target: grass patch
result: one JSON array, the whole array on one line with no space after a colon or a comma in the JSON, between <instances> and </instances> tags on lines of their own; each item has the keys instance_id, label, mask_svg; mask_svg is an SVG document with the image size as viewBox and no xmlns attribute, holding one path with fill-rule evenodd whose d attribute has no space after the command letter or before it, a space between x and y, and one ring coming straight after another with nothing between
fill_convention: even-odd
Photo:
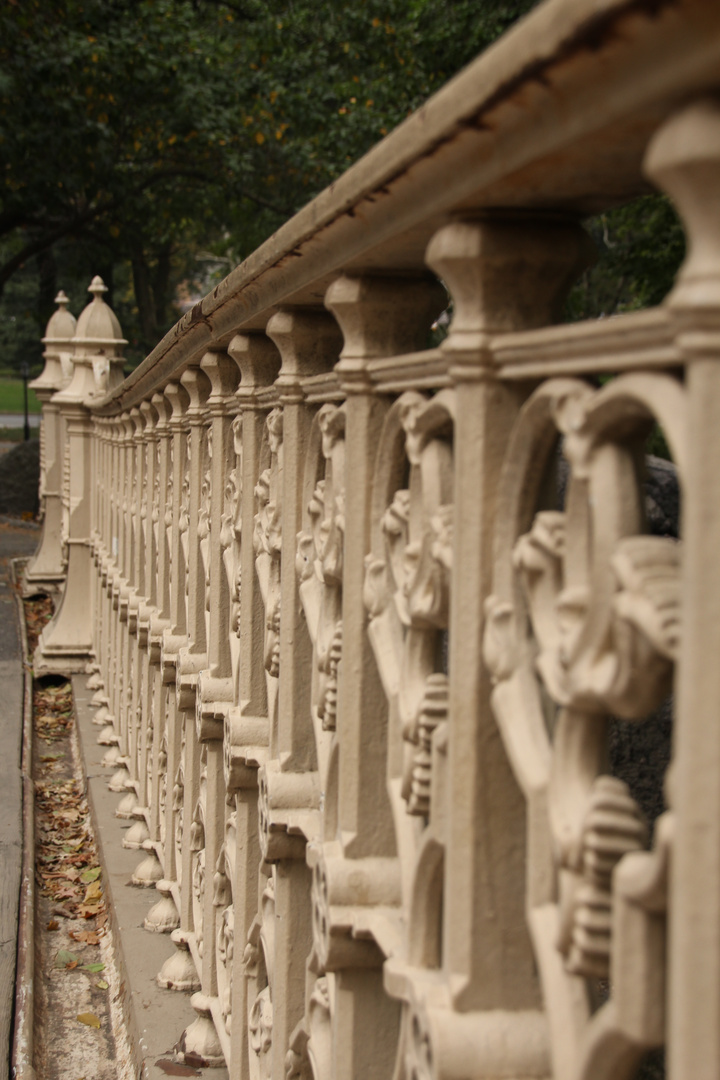
<instances>
[{"instance_id":1,"label":"grass patch","mask_svg":"<svg viewBox=\"0 0 720 1080\"><path fill-rule=\"evenodd\" d=\"M24 409L23 402L23 379L16 379L0 378L0 413L23 413ZM28 389L28 412L38 414L41 410L41 405L33 391Z\"/></svg>"}]
</instances>

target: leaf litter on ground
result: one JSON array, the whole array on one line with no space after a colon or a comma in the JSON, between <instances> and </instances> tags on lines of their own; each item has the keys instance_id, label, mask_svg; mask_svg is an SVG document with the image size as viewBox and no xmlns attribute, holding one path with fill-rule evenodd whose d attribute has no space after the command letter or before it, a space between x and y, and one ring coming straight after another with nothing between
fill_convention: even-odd
<instances>
[{"instance_id":1,"label":"leaf litter on ground","mask_svg":"<svg viewBox=\"0 0 720 1080\"><path fill-rule=\"evenodd\" d=\"M33 686L33 708L34 732L38 747L35 754L36 876L40 893L52 902L52 917L47 924L47 931L64 930L58 920L85 920L91 924L87 930L66 929L67 936L79 946L78 953L62 948L55 953L55 968L70 972L78 970L95 976L106 968L97 958L101 939L105 932L107 914L101 883L101 872L91 831L89 809L80 781L73 774L73 753L70 738L74 723L74 709L71 683L65 679L49 682L35 682ZM29 649L33 652L39 634L52 615L52 604L46 597L24 602ZM100 989L107 989L108 984L102 980L94 984Z\"/></svg>"}]
</instances>

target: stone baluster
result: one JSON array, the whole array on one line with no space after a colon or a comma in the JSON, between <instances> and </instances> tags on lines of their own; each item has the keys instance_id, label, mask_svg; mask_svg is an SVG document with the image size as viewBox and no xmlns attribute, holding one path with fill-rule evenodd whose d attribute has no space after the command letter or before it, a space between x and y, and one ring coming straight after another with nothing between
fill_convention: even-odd
<instances>
[{"instance_id":1,"label":"stone baluster","mask_svg":"<svg viewBox=\"0 0 720 1080\"><path fill-rule=\"evenodd\" d=\"M305 404L302 383L304 377L330 370L337 360L342 339L335 321L322 311L288 309L271 316L266 332L279 349L282 365L275 385L282 408L282 556L280 576L279 673L277 721L271 716L270 759L260 772L261 840L265 862L275 863L274 888L275 915L272 1073L274 1080L284 1079L284 1055L289 1046L291 1033L304 1014L305 958L311 949L309 875L304 859L306 839L314 838L319 824L320 797L310 703L312 645L302 610L294 557L297 535L302 526L302 499L304 466L314 408ZM279 830L274 807L281 807L285 826ZM289 823L294 813L304 824L297 830Z\"/></svg>"},{"instance_id":2,"label":"stone baluster","mask_svg":"<svg viewBox=\"0 0 720 1080\"><path fill-rule=\"evenodd\" d=\"M120 717L120 705L119 694L120 684L117 651L118 641L117 602L119 583L119 572L118 563L121 510L120 506L122 481L120 443L122 432L119 417L114 417L109 428L109 467L110 473L109 542L105 588L106 598L105 605L107 625L108 655L107 667L109 672L106 680L109 700L109 716L119 739Z\"/></svg>"},{"instance_id":3,"label":"stone baluster","mask_svg":"<svg viewBox=\"0 0 720 1080\"><path fill-rule=\"evenodd\" d=\"M158 525L160 513L159 464L159 443L158 424L160 417L154 399L140 403L140 410L145 419L144 441L145 447L145 480L141 511L144 540L144 555L141 588L143 595L138 611L138 643L142 656L143 684L142 717L144 737L141 759L138 766L141 780L140 804L146 808L144 819L148 829L148 838L159 844L158 806L160 778L159 766L164 720L160 708L160 689L159 652L153 653L151 646L151 623L158 610L158 561L160 534Z\"/></svg>"},{"instance_id":4,"label":"stone baluster","mask_svg":"<svg viewBox=\"0 0 720 1080\"><path fill-rule=\"evenodd\" d=\"M207 666L207 637L205 591L205 574L200 534L200 515L206 444L206 404L210 389L209 381L199 367L190 367L180 377L190 399L186 414L189 427L188 447L189 459L185 467L189 484L188 501L186 592L187 644L178 650L176 678L176 700L185 739L184 785L183 802L184 838L182 852L181 928L198 932L193 911L193 853L189 839L191 827L200 797L200 745L196 739L195 722L195 696L198 672Z\"/></svg>"},{"instance_id":5,"label":"stone baluster","mask_svg":"<svg viewBox=\"0 0 720 1080\"><path fill-rule=\"evenodd\" d=\"M370 545L371 503L373 465L387 402L375 394L366 369L370 360L423 348L431 321L443 307L446 292L434 280L343 277L332 283L324 300L343 330L344 344L337 370L346 397L346 445L344 489L345 526L342 583L342 671L337 720L339 759L337 835L325 835L325 843L307 854L315 868L314 882L323 881L329 897L312 896L314 904L322 906L322 917L312 920L315 928L325 924L328 939L315 943L315 954L329 958L325 969L335 972L334 1012L337 1035L345 1041L336 1050L335 1076L349 1078L359 1075L392 1076L400 1016L382 991L382 952L370 949L367 941L352 942L346 932L332 924L331 912L342 910L342 904L368 904L368 889L381 888L377 902L389 903L388 881L399 884L393 818L387 794L387 703L367 635L367 614L363 600L365 561ZM401 903L398 887L392 902ZM348 884L357 881L356 895Z\"/></svg>"},{"instance_id":6,"label":"stone baluster","mask_svg":"<svg viewBox=\"0 0 720 1080\"><path fill-rule=\"evenodd\" d=\"M102 443L101 450L101 471L99 482L103 490L101 536L96 548L98 621L100 640L100 646L98 652L99 672L88 681L88 688L96 691L91 703L98 708L92 722L103 728L98 741L110 747L103 759L103 766L115 767L119 753L119 737L116 730L116 717L112 710L114 701L113 666L113 619L111 583L114 565L112 536L114 523L116 474L114 469L115 423L114 418L103 418L100 422Z\"/></svg>"},{"instance_id":7,"label":"stone baluster","mask_svg":"<svg viewBox=\"0 0 720 1080\"><path fill-rule=\"evenodd\" d=\"M186 732L189 726L177 705L178 653L187 643L187 608L186 604L187 564L184 542L187 536L189 485L187 453L189 395L184 385L174 382L167 385L163 395L171 409L167 424L164 459L172 495L171 507L166 507L164 521L166 542L164 560L160 565L163 598L163 613L158 619L154 632L161 641L160 669L163 688L162 706L166 719L168 758L168 788L165 809L165 842L163 852L164 878L156 884L163 897L147 916L152 928L163 927L163 900L172 897L178 919L171 935L177 951L166 961L157 977L158 985L175 990L199 989L199 979L189 950L188 935L191 925L191 900L185 907L185 921L180 925L183 896L188 896L191 888L187 873L183 876L182 852L177 837L189 838L190 813L185 808L185 782L188 760L185 744Z\"/></svg>"},{"instance_id":8,"label":"stone baluster","mask_svg":"<svg viewBox=\"0 0 720 1080\"><path fill-rule=\"evenodd\" d=\"M67 308L69 300L61 291L54 301L59 307L49 320L43 340L45 365L42 374L28 385L41 402L42 410L40 435L41 449L40 499L43 528L38 549L26 566L23 579L24 590L28 595L35 591L57 590L64 578L64 569L61 536L62 510L62 469L64 442L60 408L52 398L68 381L62 362L63 357L69 362L77 322Z\"/></svg>"},{"instance_id":9,"label":"stone baluster","mask_svg":"<svg viewBox=\"0 0 720 1080\"><path fill-rule=\"evenodd\" d=\"M42 633L35 656L35 667L38 675L54 672L65 674L85 670L93 655L92 612L88 618L87 601L92 595L92 573L91 558L92 422L88 407L91 402L114 388L122 379L122 352L125 345L117 318L101 297L106 288L97 276L88 288L95 298L81 313L73 340L74 350L72 380L53 399L64 417L66 434L65 461L67 473L68 568L65 592L54 617Z\"/></svg>"},{"instance_id":10,"label":"stone baluster","mask_svg":"<svg viewBox=\"0 0 720 1080\"><path fill-rule=\"evenodd\" d=\"M718 411L720 407L720 211L717 194L720 171L720 106L715 98L693 103L672 116L651 140L644 169L675 201L688 235L688 251L675 285L665 302L674 322L679 348L686 362L685 384L688 401L685 481L682 485L682 628L680 656L676 678L676 718L673 733L672 789L673 839L669 885L669 965L667 1055L669 1076L708 1080L720 1073L720 785L718 781L720 742L717 708L720 697L720 668L716 660L720 646L720 573L717 553L720 542L720 440L718 436Z\"/></svg>"},{"instance_id":11,"label":"stone baluster","mask_svg":"<svg viewBox=\"0 0 720 1080\"><path fill-rule=\"evenodd\" d=\"M107 581L110 657L110 673L108 682L110 701L109 707L122 757L127 752L122 743L122 706L123 678L121 644L121 631L119 615L119 599L123 583L122 568L123 504L125 478L124 432L124 418L122 414L115 417L112 432L112 516L110 558Z\"/></svg>"},{"instance_id":12,"label":"stone baluster","mask_svg":"<svg viewBox=\"0 0 720 1080\"><path fill-rule=\"evenodd\" d=\"M179 649L187 643L187 610L185 597L187 570L183 538L188 526L183 526L182 515L186 513L186 454L188 426L186 416L190 400L185 387L177 383L170 383L165 389L164 393L172 409L167 425L171 434L172 514L169 526L171 539L169 584L170 588L169 605L170 626L163 630L162 653L163 682L174 685L177 677L177 659Z\"/></svg>"},{"instance_id":13,"label":"stone baluster","mask_svg":"<svg viewBox=\"0 0 720 1080\"><path fill-rule=\"evenodd\" d=\"M211 418L210 441L210 490L208 550L202 579L197 582L209 611L207 647L207 667L199 672L196 693L196 737L205 749L204 855L205 885L203 896L203 944L201 982L202 992L193 997L192 1003L199 1017L185 1033L185 1050L195 1050L206 1057L223 1059L223 1051L208 1013L211 999L218 995L213 873L221 856L225 830L225 789L223 769L223 744L224 719L233 701L232 665L229 639L231 599L220 543L226 478L231 470L233 452L230 406L234 406L234 392L238 379L237 365L224 353L207 353L199 366L209 379L211 390L205 406ZM209 585L204 579L209 569Z\"/></svg>"},{"instance_id":14,"label":"stone baluster","mask_svg":"<svg viewBox=\"0 0 720 1080\"><path fill-rule=\"evenodd\" d=\"M93 581L94 611L95 670L88 680L87 688L97 692L93 702L107 703L107 698L104 692L105 683L101 673L103 669L104 638L103 625L104 619L102 581L102 564L105 547L105 508L107 497L105 467L105 434L107 421L99 417L95 417L93 439L93 474L95 478L91 536L93 564L95 568Z\"/></svg>"},{"instance_id":15,"label":"stone baluster","mask_svg":"<svg viewBox=\"0 0 720 1080\"><path fill-rule=\"evenodd\" d=\"M130 568L127 625L130 676L128 691L128 747L130 783L136 797L134 813L141 813L146 807L144 792L146 779L141 763L144 725L148 716L142 709L146 672L138 632L138 614L140 605L145 601L144 582L145 560L145 532L142 511L146 483L145 460L145 415L137 408L133 408L128 415L132 425L129 440L129 459L130 463L128 516L130 525Z\"/></svg>"},{"instance_id":16,"label":"stone baluster","mask_svg":"<svg viewBox=\"0 0 720 1080\"><path fill-rule=\"evenodd\" d=\"M241 547L240 552L238 637L239 641L235 702L226 716L224 742L225 783L228 795L234 796L236 823L235 878L231 885L234 922L234 952L231 1007L232 1020L230 1060L237 1074L247 1080L251 1050L247 1020L249 1007L244 950L251 924L258 907L258 870L261 858L258 834L257 770L266 759L269 740L265 667L264 662L265 612L255 566L255 550L252 542L255 516L254 489L261 471L260 452L268 406L262 399L278 374L280 359L273 342L261 332L236 335L227 350L240 369L241 380L236 395L240 410L235 430L236 467L240 470L241 499L240 510Z\"/></svg>"},{"instance_id":17,"label":"stone baluster","mask_svg":"<svg viewBox=\"0 0 720 1080\"><path fill-rule=\"evenodd\" d=\"M130 767L133 748L133 721L130 714L134 680L131 665L132 654L129 621L130 606L136 595L133 582L134 534L131 510L133 498L134 470L134 446L133 437L135 426L133 415L128 411L120 415L120 442L121 471L118 570L115 585L117 596L116 635L117 679L118 683L116 716L119 722L120 752L116 769L108 783L109 790L125 794L115 812L122 817L131 817L138 800L133 788Z\"/></svg>"},{"instance_id":18,"label":"stone baluster","mask_svg":"<svg viewBox=\"0 0 720 1080\"><path fill-rule=\"evenodd\" d=\"M154 609L155 584L154 579L156 559L152 500L155 492L156 472L155 430L157 413L151 403L146 401L141 403L136 418L136 483L141 497L135 500L137 518L136 531L140 540L135 553L135 578L138 587L137 606L134 612L130 609L131 623L134 619L135 646L133 662L136 676L132 683L139 683L132 715L137 710L138 742L131 757L133 778L136 786L137 804L131 807L132 813L137 820L123 838L123 847L139 848L150 838L149 821L152 809L151 784L148 773L153 757L152 745L154 726L153 708L154 670L150 667L149 648L149 625ZM152 857L149 862L155 867Z\"/></svg>"},{"instance_id":19,"label":"stone baluster","mask_svg":"<svg viewBox=\"0 0 720 1080\"><path fill-rule=\"evenodd\" d=\"M175 736L175 687L164 682L162 663L162 641L164 632L170 628L170 539L173 522L173 490L171 470L173 433L170 428L171 402L165 394L153 394L151 404L158 418L155 428L156 457L153 488L152 517L154 538L152 560L154 565L148 569L152 582L147 632L150 678L152 683L151 696L152 724L154 733L152 751L152 787L147 838L153 841L163 867L164 876L155 884L161 896L144 920L144 928L158 932L171 932L179 927L179 915L173 895L175 860L175 849L173 831L173 785L179 763L179 741ZM183 950L180 963L186 963L187 951Z\"/></svg>"},{"instance_id":20,"label":"stone baluster","mask_svg":"<svg viewBox=\"0 0 720 1080\"><path fill-rule=\"evenodd\" d=\"M534 1031L541 1004L535 962L526 925L524 901L526 807L510 769L490 707L490 677L482 662L483 604L491 586L493 513L496 487L508 434L523 394L500 383L495 374L488 345L492 334L544 325L557 319L568 287L587 261L589 241L576 224L504 220L456 222L441 229L429 244L427 260L447 284L454 301L454 317L443 350L448 359L451 380L457 388L454 451L455 522L450 594L462 602L450 604L448 765L452 783L444 812L446 841L441 955L453 1009L458 1013L505 1008L514 1014L519 1051L525 1030ZM454 1066L428 1030L413 1013L439 1075Z\"/></svg>"}]
</instances>

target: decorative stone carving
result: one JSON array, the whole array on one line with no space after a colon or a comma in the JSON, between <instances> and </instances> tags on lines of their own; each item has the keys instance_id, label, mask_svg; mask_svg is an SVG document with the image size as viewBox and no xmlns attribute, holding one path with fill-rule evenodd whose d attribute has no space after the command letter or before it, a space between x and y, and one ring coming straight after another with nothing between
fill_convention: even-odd
<instances>
[{"instance_id":1,"label":"decorative stone carving","mask_svg":"<svg viewBox=\"0 0 720 1080\"><path fill-rule=\"evenodd\" d=\"M144 920L144 928L152 932L165 933L170 933L179 927L179 918L178 911L172 896L172 883L164 879L159 879L155 886L161 897L150 910Z\"/></svg>"},{"instance_id":2,"label":"decorative stone carving","mask_svg":"<svg viewBox=\"0 0 720 1080\"><path fill-rule=\"evenodd\" d=\"M176 947L176 951L166 960L156 978L157 983L161 988L182 991L199 990L200 982L189 949L188 940L186 932L178 928L170 932L171 939Z\"/></svg>"},{"instance_id":3,"label":"decorative stone carving","mask_svg":"<svg viewBox=\"0 0 720 1080\"><path fill-rule=\"evenodd\" d=\"M383 909L395 909L401 901L400 870L397 859L345 859L335 842L322 845L314 845L309 849L307 858L312 872L313 968L320 973L347 968L375 968L382 964L383 956L369 930L368 916L382 914Z\"/></svg>"},{"instance_id":4,"label":"decorative stone carving","mask_svg":"<svg viewBox=\"0 0 720 1080\"><path fill-rule=\"evenodd\" d=\"M316 838L320 823L320 793L317 773L282 772L278 760L272 760L260 768L258 779L259 833L263 859L269 863L284 859L304 859L306 841Z\"/></svg>"},{"instance_id":5,"label":"decorative stone carving","mask_svg":"<svg viewBox=\"0 0 720 1080\"><path fill-rule=\"evenodd\" d=\"M443 682L442 661L443 635L448 629L449 600L453 529L451 432L454 406L453 395L443 392L430 400L410 391L400 397L386 423L387 453L398 455L400 432L404 434L404 450L410 465L411 487L396 489L379 523L373 550L366 560L364 599L371 616L370 636L387 693L396 699L405 743L402 791L410 813L426 817L430 813L431 771L430 741L433 727L442 720L442 705L430 703ZM375 482L385 483L385 474L399 467L394 461Z\"/></svg>"},{"instance_id":6,"label":"decorative stone carving","mask_svg":"<svg viewBox=\"0 0 720 1080\"><path fill-rule=\"evenodd\" d=\"M618 889L631 867L649 866L646 825L625 784L604 773L607 715L639 723L667 697L681 644L680 595L682 544L672 539L643 535L643 505L631 432L648 415L659 415L677 445L686 407L679 385L667 375L621 376L596 392L573 380L551 380L540 387L522 409L508 446L496 536L495 593L486 600L485 660L496 682L492 701L510 760L529 803L530 818L554 855L552 870L558 907L554 944L564 959L565 981L548 954L550 926L541 914L539 896L530 919L545 986L559 1009L575 978L612 979L610 998L593 1017L583 1008L573 1014L575 1044L584 1056L607 1052L610 1045L624 1046L629 1063L663 1038L655 993L645 979L664 982L664 951L657 942L664 932L656 914L630 905ZM560 432L571 471L563 510L533 510L555 430ZM627 925L635 926L638 952L634 964L620 958ZM535 847L537 865L529 867L530 880L540 872L540 849ZM630 1007L634 1020L628 1025L623 1009ZM637 1010L629 1006L629 994L637 995ZM525 520L530 530L512 536Z\"/></svg>"},{"instance_id":7,"label":"decorative stone carving","mask_svg":"<svg viewBox=\"0 0 720 1080\"><path fill-rule=\"evenodd\" d=\"M647 842L647 829L636 803L630 796L626 784L610 776L600 776L595 780L583 826L581 860L582 882L577 888L566 928L561 924L559 947L565 953L567 970L575 974L596 978L608 978L610 971L612 906L612 873L626 853L643 849Z\"/></svg>"}]
</instances>

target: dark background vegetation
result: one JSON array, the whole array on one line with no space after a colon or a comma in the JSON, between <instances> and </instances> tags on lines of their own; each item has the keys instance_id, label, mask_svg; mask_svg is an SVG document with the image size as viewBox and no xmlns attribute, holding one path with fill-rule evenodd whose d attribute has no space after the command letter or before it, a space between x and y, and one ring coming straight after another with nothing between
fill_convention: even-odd
<instances>
[{"instance_id":1,"label":"dark background vegetation","mask_svg":"<svg viewBox=\"0 0 720 1080\"><path fill-rule=\"evenodd\" d=\"M529 0L0 0L0 369L17 369L24 359L39 370L42 333L59 287L67 292L76 316L88 300L86 289L92 274L101 273L128 340L128 366L138 363L181 314L181 303L206 292L276 229L535 4ZM577 319L631 310L661 301L683 256L683 233L668 202L656 194L587 222L601 256L571 295L566 317Z\"/></svg>"}]
</instances>

